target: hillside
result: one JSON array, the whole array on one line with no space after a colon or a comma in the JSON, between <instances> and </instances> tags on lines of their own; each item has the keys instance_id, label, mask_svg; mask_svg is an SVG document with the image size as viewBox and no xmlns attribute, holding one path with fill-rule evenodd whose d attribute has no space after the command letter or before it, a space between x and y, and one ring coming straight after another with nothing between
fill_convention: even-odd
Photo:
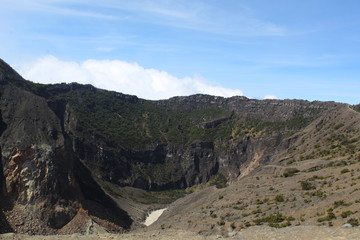
<instances>
[{"instance_id":1,"label":"hillside","mask_svg":"<svg viewBox=\"0 0 360 240\"><path fill-rule=\"evenodd\" d=\"M357 202L360 198L357 194L359 151L359 118L358 107L334 102L311 102L300 100L257 100L240 97L225 98L206 95L196 95L185 97L175 97L167 100L151 101L120 93L98 89L90 85L70 84L42 85L25 80L4 62L0 61L0 120L1 172L1 232L11 231L36 234L70 233L81 232L93 223L110 232L120 232L139 228L148 210L165 206L179 197L150 229L187 229L204 235L215 234L227 234L229 228L237 231L248 226L265 224L277 227L292 225L340 225L350 220L354 223L358 222Z\"/></svg>"},{"instance_id":2,"label":"hillside","mask_svg":"<svg viewBox=\"0 0 360 240\"><path fill-rule=\"evenodd\" d=\"M290 137L288 141L292 141L291 147L281 152L269 163L258 168L245 177L232 183L224 189L208 188L196 192L174 203L151 228L191 229L196 232L200 232L206 235L219 234L227 235L228 233L240 231L250 226L265 225L280 228L288 226L308 225L342 226L345 222L357 227L360 222L360 193L359 189L360 169L360 134L360 114L346 105L327 111L305 128Z\"/></svg>"}]
</instances>

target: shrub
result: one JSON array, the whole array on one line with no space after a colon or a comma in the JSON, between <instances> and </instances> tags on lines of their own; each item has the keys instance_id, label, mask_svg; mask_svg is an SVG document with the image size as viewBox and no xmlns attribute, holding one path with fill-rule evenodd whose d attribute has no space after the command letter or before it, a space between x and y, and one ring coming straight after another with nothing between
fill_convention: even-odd
<instances>
[{"instance_id":1,"label":"shrub","mask_svg":"<svg viewBox=\"0 0 360 240\"><path fill-rule=\"evenodd\" d=\"M327 216L317 219L318 222L331 221L332 219L336 219L336 217L334 213L333 214L333 209L331 208L327 210Z\"/></svg>"},{"instance_id":2,"label":"shrub","mask_svg":"<svg viewBox=\"0 0 360 240\"><path fill-rule=\"evenodd\" d=\"M225 225L225 221L223 220L221 220L216 223L221 226Z\"/></svg>"},{"instance_id":3,"label":"shrub","mask_svg":"<svg viewBox=\"0 0 360 240\"><path fill-rule=\"evenodd\" d=\"M297 173L301 171L296 168L287 168L284 170L283 177L291 177L295 175Z\"/></svg>"},{"instance_id":4,"label":"shrub","mask_svg":"<svg viewBox=\"0 0 360 240\"><path fill-rule=\"evenodd\" d=\"M350 206L351 204L352 203L347 203L343 200L338 200L340 201L334 201L334 207L336 208L342 206Z\"/></svg>"},{"instance_id":5,"label":"shrub","mask_svg":"<svg viewBox=\"0 0 360 240\"><path fill-rule=\"evenodd\" d=\"M275 201L278 202L284 202L285 200L284 196L281 194L275 196Z\"/></svg>"},{"instance_id":6,"label":"shrub","mask_svg":"<svg viewBox=\"0 0 360 240\"><path fill-rule=\"evenodd\" d=\"M262 213L262 210L259 208L258 208L254 210L253 209L252 214L257 214Z\"/></svg>"},{"instance_id":7,"label":"shrub","mask_svg":"<svg viewBox=\"0 0 360 240\"><path fill-rule=\"evenodd\" d=\"M312 190L317 188L314 186L314 185L307 181L300 181L300 183L303 191L304 190Z\"/></svg>"},{"instance_id":8,"label":"shrub","mask_svg":"<svg viewBox=\"0 0 360 240\"><path fill-rule=\"evenodd\" d=\"M288 216L286 220L290 222L293 221L295 221L295 218L291 216L289 216L289 218Z\"/></svg>"},{"instance_id":9,"label":"shrub","mask_svg":"<svg viewBox=\"0 0 360 240\"><path fill-rule=\"evenodd\" d=\"M223 174L219 173L217 174L210 179L209 182L210 186L214 186L215 185L218 189L227 187L227 180L225 176Z\"/></svg>"},{"instance_id":10,"label":"shrub","mask_svg":"<svg viewBox=\"0 0 360 240\"><path fill-rule=\"evenodd\" d=\"M347 173L351 171L347 168L341 170L341 174Z\"/></svg>"},{"instance_id":11,"label":"shrub","mask_svg":"<svg viewBox=\"0 0 360 240\"><path fill-rule=\"evenodd\" d=\"M346 218L351 215L355 213L350 210L347 211L345 211L341 213L341 217L344 218Z\"/></svg>"},{"instance_id":12,"label":"shrub","mask_svg":"<svg viewBox=\"0 0 360 240\"><path fill-rule=\"evenodd\" d=\"M358 219L354 218L352 218L348 220L347 223L351 224L353 227L358 226L359 226L359 222Z\"/></svg>"},{"instance_id":13,"label":"shrub","mask_svg":"<svg viewBox=\"0 0 360 240\"><path fill-rule=\"evenodd\" d=\"M326 193L320 190L315 190L317 191L314 191L307 194L311 196L316 196L321 199L325 199L327 197Z\"/></svg>"},{"instance_id":14,"label":"shrub","mask_svg":"<svg viewBox=\"0 0 360 240\"><path fill-rule=\"evenodd\" d=\"M256 225L260 225L264 223L268 223L269 226L274 227L284 227L289 226L289 221L285 221L287 222L281 225L278 223L281 223L287 218L280 213L275 213L277 214L272 214L268 216L256 219L253 221Z\"/></svg>"}]
</instances>

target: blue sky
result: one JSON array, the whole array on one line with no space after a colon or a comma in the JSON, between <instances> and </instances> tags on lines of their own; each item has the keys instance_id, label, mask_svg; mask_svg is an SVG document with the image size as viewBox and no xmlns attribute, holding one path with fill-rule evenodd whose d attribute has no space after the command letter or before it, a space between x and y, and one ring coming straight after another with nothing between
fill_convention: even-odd
<instances>
[{"instance_id":1,"label":"blue sky","mask_svg":"<svg viewBox=\"0 0 360 240\"><path fill-rule=\"evenodd\" d=\"M181 1L163 0L134 0L130 1L116 0L1 0L0 17L0 57L9 63L26 78L38 82L71 82L90 83L98 87L134 94L151 99L167 98L176 95L186 95L198 92L225 96L238 95L261 99L265 97L285 99L301 99L345 102L352 104L360 103L360 0L305 0L301 1L279 0L254 0L250 1L234 0L185 0Z\"/></svg>"}]
</instances>

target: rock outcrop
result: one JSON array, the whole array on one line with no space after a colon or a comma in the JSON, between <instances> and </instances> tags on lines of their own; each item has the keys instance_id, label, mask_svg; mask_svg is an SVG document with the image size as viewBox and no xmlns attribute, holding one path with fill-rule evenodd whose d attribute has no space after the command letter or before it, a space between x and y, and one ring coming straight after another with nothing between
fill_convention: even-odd
<instances>
[{"instance_id":1,"label":"rock outcrop","mask_svg":"<svg viewBox=\"0 0 360 240\"><path fill-rule=\"evenodd\" d=\"M96 208L110 209L107 212L116 211L121 212L118 206L109 204L110 199L92 179L88 170L81 164L80 160L74 153L72 149L72 141L64 130L61 119L49 107L45 98L36 95L17 86L3 74L0 78L0 91L1 133L0 141L2 157L1 166L1 196L5 217L9 225L16 231L34 233L53 233L67 224L77 213L82 208L92 211L93 205L101 205ZM124 213L120 213L123 219L117 220L117 224L124 228L130 227L131 221ZM7 73L13 71L8 67ZM11 75L17 77L16 72ZM109 218L110 214L103 219Z\"/></svg>"}]
</instances>

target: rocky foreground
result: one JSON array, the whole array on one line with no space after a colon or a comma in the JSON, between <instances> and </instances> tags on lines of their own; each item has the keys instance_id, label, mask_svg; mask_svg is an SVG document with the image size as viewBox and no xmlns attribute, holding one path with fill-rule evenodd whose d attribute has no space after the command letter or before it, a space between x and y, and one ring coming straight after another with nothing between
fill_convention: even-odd
<instances>
[{"instance_id":1,"label":"rocky foreground","mask_svg":"<svg viewBox=\"0 0 360 240\"><path fill-rule=\"evenodd\" d=\"M118 235L114 234L90 235L82 235L78 234L68 235L57 235L45 236L35 235L31 236L27 235L9 233L0 235L0 240L58 240L62 239L73 240L85 240L112 239L116 240L149 239L167 240L174 239L209 240L216 239L228 239L251 240L259 240L263 239L270 240L284 240L288 239L295 240L318 240L322 239L327 240L344 239L351 240L360 239L360 228L328 227L306 226L297 226L278 229L269 227L260 226L256 226L236 232L231 232L226 236L217 235L209 236L204 236L191 232L171 230L135 232L127 234L122 234Z\"/></svg>"}]
</instances>

